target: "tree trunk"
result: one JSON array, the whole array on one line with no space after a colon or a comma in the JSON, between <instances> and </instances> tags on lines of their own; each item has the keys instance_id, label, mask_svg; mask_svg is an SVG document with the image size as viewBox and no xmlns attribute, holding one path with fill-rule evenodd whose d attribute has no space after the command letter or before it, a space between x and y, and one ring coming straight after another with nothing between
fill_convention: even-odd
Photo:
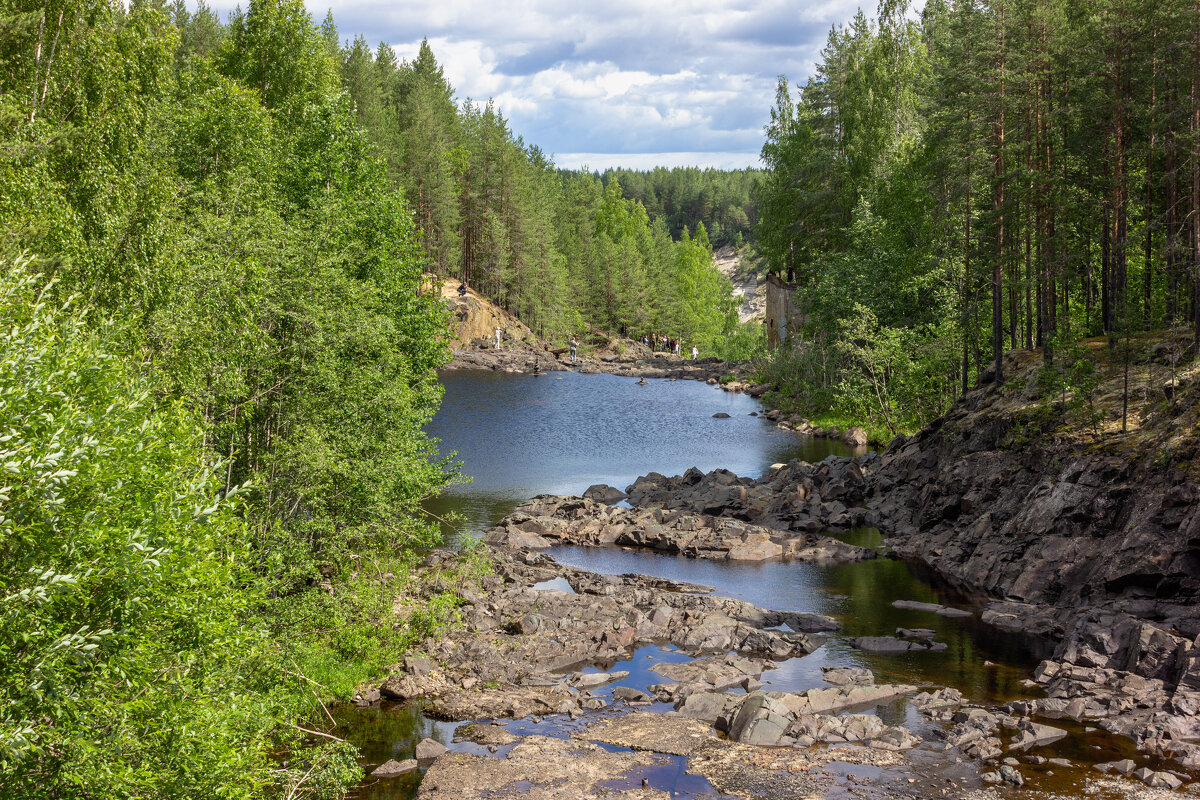
<instances>
[{"instance_id":1,"label":"tree trunk","mask_svg":"<svg viewBox=\"0 0 1200 800\"><path fill-rule=\"evenodd\" d=\"M1189 216L1191 223L1191 263L1193 282L1193 351L1200 354L1200 0L1196 0L1194 8L1191 84L1190 98L1191 108L1190 132L1192 145L1191 154L1191 187L1189 209Z\"/></svg>"},{"instance_id":2,"label":"tree trunk","mask_svg":"<svg viewBox=\"0 0 1200 800\"><path fill-rule=\"evenodd\" d=\"M1001 4L999 22L1000 51L999 72L999 101L994 129L994 179L993 190L994 236L992 286L992 339L995 380L997 384L1003 383L1003 299L1002 290L1004 243L1005 230L1004 226L1005 134L1005 70L1006 66L1005 39L1005 9Z\"/></svg>"}]
</instances>

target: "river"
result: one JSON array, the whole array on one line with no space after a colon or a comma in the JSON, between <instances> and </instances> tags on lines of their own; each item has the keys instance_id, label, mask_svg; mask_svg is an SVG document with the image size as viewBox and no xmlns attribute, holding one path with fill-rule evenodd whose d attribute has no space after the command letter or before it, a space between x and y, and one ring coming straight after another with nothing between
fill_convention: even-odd
<instances>
[{"instance_id":1,"label":"river","mask_svg":"<svg viewBox=\"0 0 1200 800\"><path fill-rule=\"evenodd\" d=\"M744 476L759 476L773 464L798 458L810 461L851 453L841 442L798 436L767 421L757 400L692 381L650 380L646 386L617 376L564 373L539 376L479 371L448 371L443 376L446 398L427 432L440 439L443 453L455 452L471 482L454 486L429 507L438 516L458 515L451 535L477 535L525 500L539 494L581 494L590 484L605 483L622 488L651 471L674 476L694 466L706 472L722 466ZM1030 695L1020 683L1047 652L1044 644L984 626L976 615L960 618L894 608L893 600L915 600L979 610L974 598L960 596L911 565L888 557L834 567L781 561L753 564L695 560L643 551L565 546L549 551L558 562L604 573L639 573L715 586L718 593L774 609L833 615L844 627L813 654L785 661L762 675L767 690L798 691L823 685L821 667L831 665L869 667L881 682L954 687L975 701L995 703ZM454 724L434 723L413 706L378 709L341 708L342 734L361 748L365 764L410 757L415 741L428 735L460 751L487 752L470 743L452 743ZM848 646L848 636L892 635L898 627L933 629L947 650L875 656ZM671 648L646 647L615 667L632 673L618 684L640 688L663 679L647 670L656 661L685 659ZM364 784L357 796L398 800L413 796L418 776ZM712 788L680 772L661 787L680 797L712 795ZM913 727L928 724L902 701L878 712ZM555 732L566 723L553 719L507 723L513 732ZM1086 754L1089 760L1107 760L1123 754L1109 740ZM843 535L857 545L877 545L879 533L866 529ZM1079 759L1077 742L1062 745Z\"/></svg>"}]
</instances>

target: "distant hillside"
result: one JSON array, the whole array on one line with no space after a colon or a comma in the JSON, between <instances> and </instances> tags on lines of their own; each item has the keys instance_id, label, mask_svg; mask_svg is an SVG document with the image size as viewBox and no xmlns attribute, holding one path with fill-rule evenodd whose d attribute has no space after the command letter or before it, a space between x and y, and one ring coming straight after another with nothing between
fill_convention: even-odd
<instances>
[{"instance_id":1,"label":"distant hillside","mask_svg":"<svg viewBox=\"0 0 1200 800\"><path fill-rule=\"evenodd\" d=\"M606 186L614 180L620 184L626 197L641 202L652 219L662 219L674 239L679 239L684 228L693 231L702 222L715 249L724 246L739 248L751 241L753 227L758 219L757 206L753 198L753 188L760 175L760 170L729 170L660 167L652 170L611 169L596 174Z\"/></svg>"}]
</instances>

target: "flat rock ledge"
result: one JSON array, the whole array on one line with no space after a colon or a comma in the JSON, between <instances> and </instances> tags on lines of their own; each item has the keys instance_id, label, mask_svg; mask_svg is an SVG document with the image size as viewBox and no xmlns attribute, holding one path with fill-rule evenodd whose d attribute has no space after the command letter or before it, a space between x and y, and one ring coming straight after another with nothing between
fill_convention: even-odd
<instances>
[{"instance_id":1,"label":"flat rock ledge","mask_svg":"<svg viewBox=\"0 0 1200 800\"><path fill-rule=\"evenodd\" d=\"M419 800L493 800L497 798L521 798L525 800L546 800L608 798L635 800L667 800L669 793L642 785L640 771L667 763L663 757L645 753L610 752L593 743L538 736L525 736L501 758L450 752L438 759L425 775L417 796Z\"/></svg>"},{"instance_id":2,"label":"flat rock ledge","mask_svg":"<svg viewBox=\"0 0 1200 800\"><path fill-rule=\"evenodd\" d=\"M426 712L435 717L464 720L559 717L568 739L518 735L486 721L460 727L455 739L485 746L494 757L445 751L428 740L416 749L422 765L432 761L417 796L426 800L457 798L668 798L679 775L699 776L727 796L775 799L825 797L1000 800L1041 770L1071 767L1070 762L1036 755L1039 748L1068 734L1053 723L1054 710L1078 711L1074 692L1084 691L1083 709L1095 713L1091 701L1109 691L1108 715L1095 721L1140 719L1161 743L1185 744L1193 729L1170 722L1171 709L1183 710L1191 695L1110 666L1079 667L1084 652L1147 671L1174 646L1174 663L1190 664L1191 650L1148 629L1123 627L1122 620L1096 619L1110 634L1090 626L1071 639L1075 663L1045 662L1036 675L1050 696L991 708L971 705L952 687L922 692L909 685L876 684L870 670L840 666L822 670L828 687L789 693L763 691L756 685L764 670L817 642L816 637L766 630L776 624L823 626L823 620L777 612L709 594L709 587L635 575L601 575L559 565L538 551L490 550L497 572L465 592L464 625L440 641L426 640L427 656L407 658L388 681L389 691L423 691ZM1120 796L1147 800L1197 792L1184 773L1128 761L1106 765L1089 780ZM641 642L685 641L692 661L655 664L653 670L670 682L649 687L652 696L618 683L626 674L611 667ZM911 729L887 723L901 697L936 724ZM661 714L634 709L652 699L673 704L676 710ZM563 578L572 592L534 589L551 578ZM896 631L916 641L928 641L928 631L917 628ZM873 776L868 783L854 778L859 765ZM397 761L390 769L409 772L413 765ZM447 589L433 580L424 590L434 593Z\"/></svg>"},{"instance_id":3,"label":"flat rock ledge","mask_svg":"<svg viewBox=\"0 0 1200 800\"><path fill-rule=\"evenodd\" d=\"M485 577L480 588L465 590L464 625L439 641L426 641L429 659L408 659L373 692L365 693L364 700L430 698L425 712L442 719L516 718L554 714L576 716L611 704L601 693L605 686L623 678L623 673L580 673L582 666L610 664L630 657L635 648L651 644L671 644L692 656L714 656L695 670L688 684L693 690L731 688L729 676L737 675L734 685L752 689L767 660L811 654L824 641L817 632L837 629L837 622L821 615L772 611L738 600L705 594L710 588L636 575L602 575L559 565L540 553L491 550L498 574ZM574 591L538 590L533 586L553 578L564 578ZM650 702L642 692L628 691L614 696L627 703ZM446 588L434 582L422 590L433 594Z\"/></svg>"},{"instance_id":4,"label":"flat rock ledge","mask_svg":"<svg viewBox=\"0 0 1200 800\"><path fill-rule=\"evenodd\" d=\"M826 564L854 562L877 557L876 550L853 545L813 532L765 527L740 520L711 515L716 506L700 504L708 511L701 513L659 508L633 509L612 506L602 499L608 492L593 486L592 497L540 496L522 505L484 535L488 544L517 548L542 549L565 543L584 546L621 546L647 549L694 558L750 562L780 559L798 560Z\"/></svg>"}]
</instances>

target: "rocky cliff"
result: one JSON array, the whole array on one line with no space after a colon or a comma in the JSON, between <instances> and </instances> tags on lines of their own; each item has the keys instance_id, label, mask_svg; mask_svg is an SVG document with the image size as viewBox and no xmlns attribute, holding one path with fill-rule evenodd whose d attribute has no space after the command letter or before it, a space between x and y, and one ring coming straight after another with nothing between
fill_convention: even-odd
<instances>
[{"instance_id":1,"label":"rocky cliff","mask_svg":"<svg viewBox=\"0 0 1200 800\"><path fill-rule=\"evenodd\" d=\"M727 245L715 251L713 255L714 266L721 274L730 279L733 286L733 297L739 301L739 320L743 323L764 318L766 302L765 291L760 285L757 273L743 268L741 257L735 249Z\"/></svg>"},{"instance_id":2,"label":"rocky cliff","mask_svg":"<svg viewBox=\"0 0 1200 800\"><path fill-rule=\"evenodd\" d=\"M1061 403L1037 398L1034 390L1040 358L1027 352L1010 359L1010 380L1004 387L988 383L966 394L948 413L915 436L893 440L872 472L867 505L897 553L924 561L948 579L1000 601L990 612L994 623L1063 635L1081 613L1099 610L1124 612L1159 623L1189 638L1200 634L1200 513L1196 470L1191 463L1197 446L1193 385L1175 393L1172 410L1148 365L1140 365L1141 378L1150 375L1150 388L1135 398L1126 433L1114 417L1122 392L1102 381L1093 398L1099 430L1080 430ZM1029 605L1056 607L1059 611L1037 615Z\"/></svg>"}]
</instances>

